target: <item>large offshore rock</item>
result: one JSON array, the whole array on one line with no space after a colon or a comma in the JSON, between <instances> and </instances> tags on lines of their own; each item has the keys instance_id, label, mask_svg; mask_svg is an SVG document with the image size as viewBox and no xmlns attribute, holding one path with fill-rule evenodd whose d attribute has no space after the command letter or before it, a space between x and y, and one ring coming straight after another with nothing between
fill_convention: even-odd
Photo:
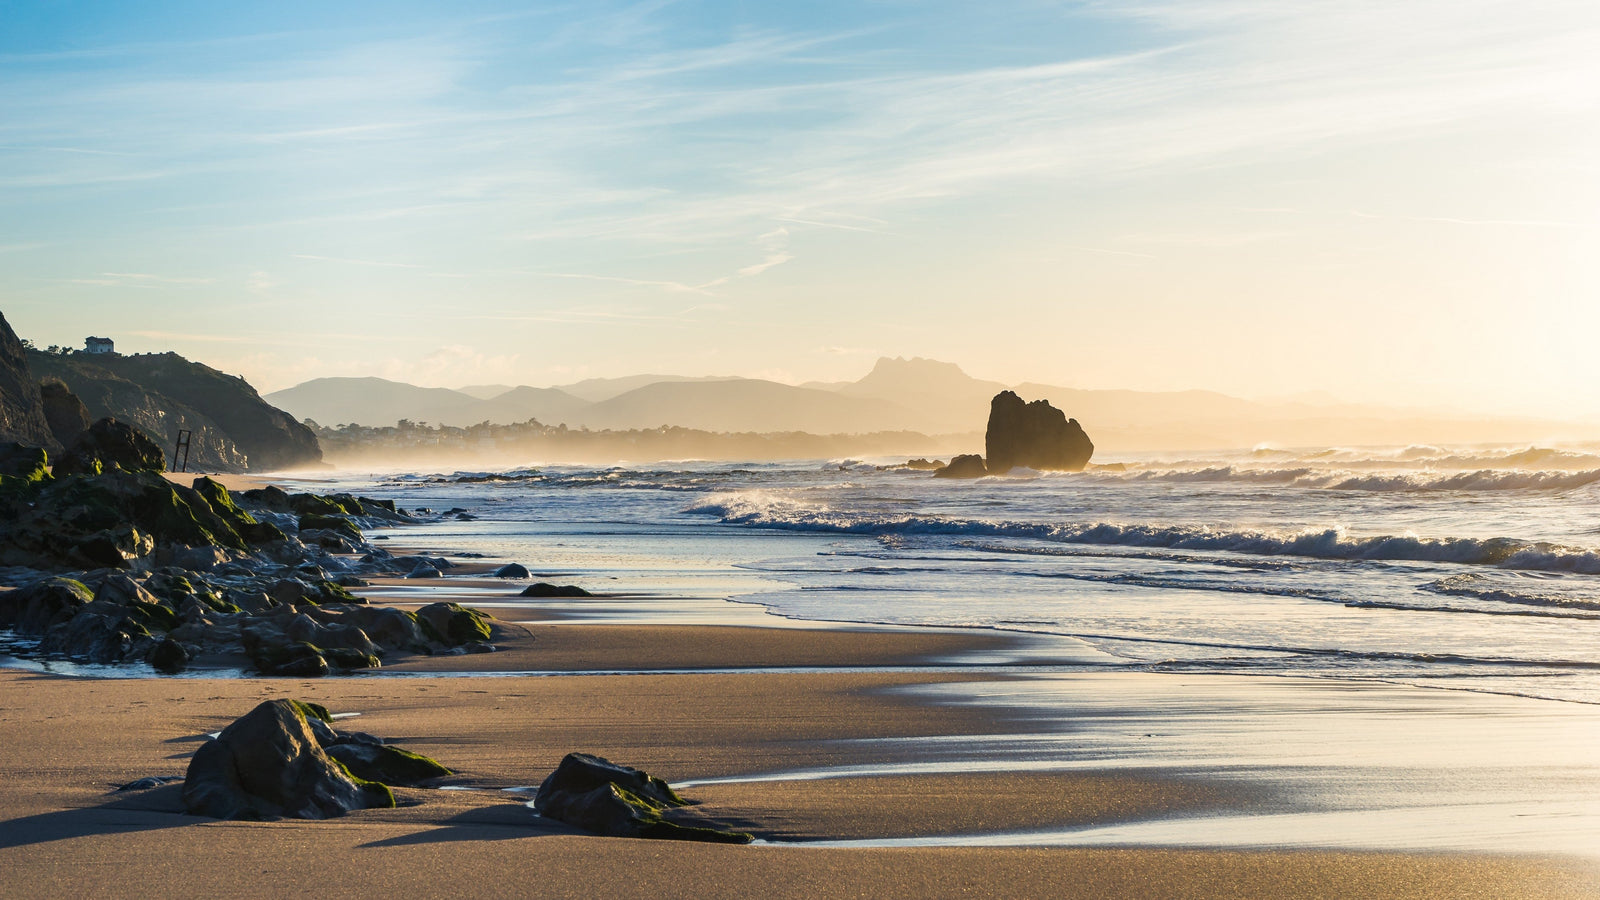
<instances>
[{"instance_id":1,"label":"large offshore rock","mask_svg":"<svg viewBox=\"0 0 1600 900\"><path fill-rule=\"evenodd\" d=\"M188 813L224 819L253 819L283 817L318 819L342 816L357 809L394 807L393 794L385 785L355 778L325 754L307 719L308 714L323 718L325 711L286 699L265 702L224 729L217 738L202 745L191 761L184 780L183 799Z\"/></svg>"},{"instance_id":2,"label":"large offshore rock","mask_svg":"<svg viewBox=\"0 0 1600 900\"><path fill-rule=\"evenodd\" d=\"M95 422L75 440L55 463L54 472L57 477L75 474L97 475L116 467L129 472L149 471L159 473L166 469L164 452L158 445L138 429L112 418L104 418Z\"/></svg>"},{"instance_id":3,"label":"large offshore rock","mask_svg":"<svg viewBox=\"0 0 1600 900\"><path fill-rule=\"evenodd\" d=\"M590 754L573 753L566 756L555 771L541 784L535 799L535 810L542 816L605 836L705 841L727 843L748 843L753 837L747 833L677 825L662 818L663 810L690 805L663 781L637 769L620 765Z\"/></svg>"},{"instance_id":4,"label":"large offshore rock","mask_svg":"<svg viewBox=\"0 0 1600 900\"><path fill-rule=\"evenodd\" d=\"M1043 400L1026 403L1014 392L1002 391L992 399L986 434L986 454L987 472L998 475L1018 466L1044 470L1082 471L1093 454L1093 444L1075 419L1067 419L1064 413Z\"/></svg>"},{"instance_id":5,"label":"large offshore rock","mask_svg":"<svg viewBox=\"0 0 1600 900\"><path fill-rule=\"evenodd\" d=\"M58 446L46 419L38 386L30 369L26 349L0 313L0 441L17 441L27 445L53 449Z\"/></svg>"}]
</instances>

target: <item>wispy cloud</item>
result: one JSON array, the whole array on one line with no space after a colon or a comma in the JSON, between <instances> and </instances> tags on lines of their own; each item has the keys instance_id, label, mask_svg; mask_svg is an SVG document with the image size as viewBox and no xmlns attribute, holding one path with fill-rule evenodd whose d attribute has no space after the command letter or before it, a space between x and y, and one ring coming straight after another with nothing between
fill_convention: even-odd
<instances>
[{"instance_id":1,"label":"wispy cloud","mask_svg":"<svg viewBox=\"0 0 1600 900\"><path fill-rule=\"evenodd\" d=\"M410 269L420 269L425 267L419 264L344 258L319 255L297 253L291 255L295 258L318 261L334 262L349 265L372 267Z\"/></svg>"}]
</instances>

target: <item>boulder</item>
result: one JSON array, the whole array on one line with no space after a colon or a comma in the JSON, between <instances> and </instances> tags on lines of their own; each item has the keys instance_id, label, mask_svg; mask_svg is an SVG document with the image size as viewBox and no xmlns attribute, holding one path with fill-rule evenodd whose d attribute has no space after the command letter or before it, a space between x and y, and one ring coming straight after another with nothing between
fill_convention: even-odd
<instances>
[{"instance_id":1,"label":"boulder","mask_svg":"<svg viewBox=\"0 0 1600 900\"><path fill-rule=\"evenodd\" d=\"M42 381L39 388L44 415L54 437L61 446L69 446L90 427L92 420L90 413L80 398L73 394L64 382L53 378Z\"/></svg>"},{"instance_id":2,"label":"boulder","mask_svg":"<svg viewBox=\"0 0 1600 900\"><path fill-rule=\"evenodd\" d=\"M94 423L74 441L57 461L53 471L57 477L74 474L96 475L115 468L130 472L164 472L166 468L164 451L142 432L113 418L104 418Z\"/></svg>"},{"instance_id":3,"label":"boulder","mask_svg":"<svg viewBox=\"0 0 1600 900\"><path fill-rule=\"evenodd\" d=\"M21 635L42 635L52 627L71 619L94 599L93 592L81 582L65 578L47 578L12 591L0 592L0 628L13 628Z\"/></svg>"},{"instance_id":4,"label":"boulder","mask_svg":"<svg viewBox=\"0 0 1600 900\"><path fill-rule=\"evenodd\" d=\"M147 660L154 669L165 674L175 674L184 670L190 661L190 656L187 650L178 642L168 637L155 647L151 652Z\"/></svg>"},{"instance_id":5,"label":"boulder","mask_svg":"<svg viewBox=\"0 0 1600 900\"><path fill-rule=\"evenodd\" d=\"M332 745L325 748L325 752L344 766L355 777L390 785L415 786L429 780L454 774L451 770L428 757L399 748L359 739L344 740L342 735Z\"/></svg>"},{"instance_id":6,"label":"boulder","mask_svg":"<svg viewBox=\"0 0 1600 900\"><path fill-rule=\"evenodd\" d=\"M420 608L414 613L422 634L429 640L452 647L470 643L488 642L491 637L491 631L485 614L477 610L464 607L454 603L438 602Z\"/></svg>"},{"instance_id":7,"label":"boulder","mask_svg":"<svg viewBox=\"0 0 1600 900\"><path fill-rule=\"evenodd\" d=\"M965 454L954 457L948 465L935 471L933 477L967 479L983 477L990 473L983 458L975 454Z\"/></svg>"},{"instance_id":8,"label":"boulder","mask_svg":"<svg viewBox=\"0 0 1600 900\"><path fill-rule=\"evenodd\" d=\"M0 479L5 483L14 483L19 486L30 485L43 481L50 477L47 468L49 464L48 455L44 449L13 442L0 443Z\"/></svg>"},{"instance_id":9,"label":"boulder","mask_svg":"<svg viewBox=\"0 0 1600 900\"><path fill-rule=\"evenodd\" d=\"M1070 419L1043 399L1025 403L1015 392L1003 391L993 397L986 433L985 453L989 473L1000 474L1018 466L1044 470L1082 471L1093 454L1093 444L1075 419Z\"/></svg>"},{"instance_id":10,"label":"boulder","mask_svg":"<svg viewBox=\"0 0 1600 900\"><path fill-rule=\"evenodd\" d=\"M262 488L243 491L243 496L248 503L255 507L281 513L293 512L289 495L280 488L273 485L268 485Z\"/></svg>"},{"instance_id":11,"label":"boulder","mask_svg":"<svg viewBox=\"0 0 1600 900\"><path fill-rule=\"evenodd\" d=\"M679 825L662 819L663 810L690 805L663 781L640 770L620 765L590 754L573 753L566 756L555 771L541 783L533 806L540 815L604 836L707 841L726 843L749 843L753 837L747 833Z\"/></svg>"},{"instance_id":12,"label":"boulder","mask_svg":"<svg viewBox=\"0 0 1600 900\"><path fill-rule=\"evenodd\" d=\"M563 597L593 597L592 593L580 587L573 585L557 585L540 582L528 586L521 591L519 596L544 598Z\"/></svg>"},{"instance_id":13,"label":"boulder","mask_svg":"<svg viewBox=\"0 0 1600 900\"><path fill-rule=\"evenodd\" d=\"M282 817L321 819L341 816L359 809L394 807L394 796L387 786L351 776L342 765L327 757L307 720L308 714L327 719L324 711L288 700L266 701L224 729L217 738L202 745L191 761L183 784L183 800L188 813L223 819L260 819Z\"/></svg>"},{"instance_id":14,"label":"boulder","mask_svg":"<svg viewBox=\"0 0 1600 900\"><path fill-rule=\"evenodd\" d=\"M58 446L45 415L38 386L29 366L27 351L2 314L0 314L0 441L17 441L27 445L54 449Z\"/></svg>"},{"instance_id":15,"label":"boulder","mask_svg":"<svg viewBox=\"0 0 1600 900\"><path fill-rule=\"evenodd\" d=\"M513 563L502 566L491 573L491 577L522 580L530 577L530 573L528 569L522 565Z\"/></svg>"}]
</instances>

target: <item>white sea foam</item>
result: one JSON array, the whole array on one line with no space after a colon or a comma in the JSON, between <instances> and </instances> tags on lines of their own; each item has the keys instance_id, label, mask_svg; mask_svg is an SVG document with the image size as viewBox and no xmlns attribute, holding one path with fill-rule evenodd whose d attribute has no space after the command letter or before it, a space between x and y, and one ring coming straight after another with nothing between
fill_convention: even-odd
<instances>
[{"instance_id":1,"label":"white sea foam","mask_svg":"<svg viewBox=\"0 0 1600 900\"><path fill-rule=\"evenodd\" d=\"M1416 561L1498 566L1509 569L1600 574L1600 552L1545 542L1505 538L1424 538L1411 535L1356 536L1338 527L1284 534L1178 524L1066 523L1061 524L837 510L769 492L728 492L716 494L688 506L686 511L715 516L726 523L787 530L879 535L898 534L1023 538L1064 543L1161 548L1360 561Z\"/></svg>"}]
</instances>

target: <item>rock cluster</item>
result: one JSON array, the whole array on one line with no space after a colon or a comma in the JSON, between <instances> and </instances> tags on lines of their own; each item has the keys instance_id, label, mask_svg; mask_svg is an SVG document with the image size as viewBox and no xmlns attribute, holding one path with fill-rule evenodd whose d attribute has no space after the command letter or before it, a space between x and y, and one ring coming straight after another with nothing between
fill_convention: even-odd
<instances>
[{"instance_id":1,"label":"rock cluster","mask_svg":"<svg viewBox=\"0 0 1600 900\"><path fill-rule=\"evenodd\" d=\"M84 433L68 452L72 474L52 477L41 449L0 445L0 565L74 571L74 577L45 577L0 596L0 627L39 640L39 653L98 663L146 661L162 672L178 672L198 660L221 665L245 660L261 674L305 677L376 666L390 654L479 652L492 649L489 617L456 604L438 603L413 611L370 607L347 590L368 575L399 575L447 561L393 556L363 539L361 526L412 521L391 503L343 495L289 494L273 487L235 496L210 478L197 478L191 488L174 484L160 474L161 459L139 432L105 419Z\"/></svg>"},{"instance_id":2,"label":"rock cluster","mask_svg":"<svg viewBox=\"0 0 1600 900\"><path fill-rule=\"evenodd\" d=\"M933 476L941 478L980 478L989 474L983 458L976 454L962 454L954 457L948 465L936 470Z\"/></svg>"},{"instance_id":3,"label":"rock cluster","mask_svg":"<svg viewBox=\"0 0 1600 900\"><path fill-rule=\"evenodd\" d=\"M662 813L667 810L691 805L663 781L640 770L616 764L595 755L573 753L566 756L555 771L542 782L535 798L534 808L541 815L603 836L704 841L726 843L748 843L754 838L748 833L681 825L664 820Z\"/></svg>"},{"instance_id":4,"label":"rock cluster","mask_svg":"<svg viewBox=\"0 0 1600 900\"><path fill-rule=\"evenodd\" d=\"M386 745L382 740L363 733L345 733L334 730L325 707L285 699L263 702L199 748L188 766L182 792L185 808L192 814L225 819L266 819L282 817L317 819L337 817L355 810L396 806L391 785L411 786L452 772L428 757Z\"/></svg>"}]
</instances>

